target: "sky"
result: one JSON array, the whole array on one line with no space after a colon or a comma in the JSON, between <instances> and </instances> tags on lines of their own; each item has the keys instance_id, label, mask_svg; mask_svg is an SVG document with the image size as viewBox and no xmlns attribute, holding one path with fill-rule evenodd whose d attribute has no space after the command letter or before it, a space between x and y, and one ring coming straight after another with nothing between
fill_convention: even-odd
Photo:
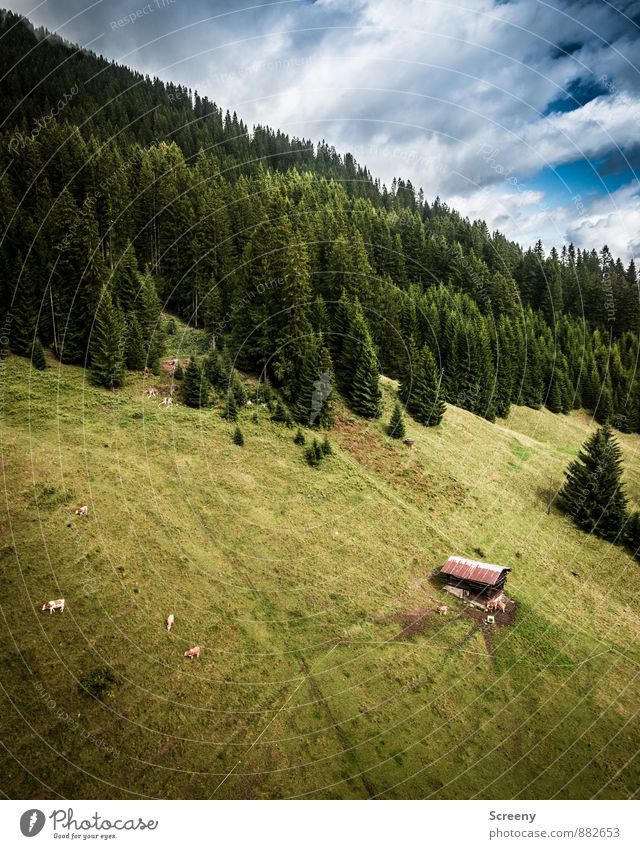
<instances>
[{"instance_id":1,"label":"sky","mask_svg":"<svg viewBox=\"0 0 640 849\"><path fill-rule=\"evenodd\" d=\"M188 86L244 119L250 128L259 122L314 141L325 140L342 152L349 151L388 186L394 176L408 179L430 199L438 197L472 219L481 218L527 248L540 238L547 249L571 242L583 249L606 245L626 261L640 253L640 0L576 0L517 0L315 0L278 0L266 3L249 0L54 0L38 4L11 0L10 8L96 52L148 74Z\"/></svg>"}]
</instances>

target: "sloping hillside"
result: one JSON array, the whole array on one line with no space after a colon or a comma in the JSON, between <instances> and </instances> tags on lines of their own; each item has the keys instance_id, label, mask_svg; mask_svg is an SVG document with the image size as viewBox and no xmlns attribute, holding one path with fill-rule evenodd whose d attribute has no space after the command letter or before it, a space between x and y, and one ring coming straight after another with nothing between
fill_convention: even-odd
<instances>
[{"instance_id":1,"label":"sloping hillside","mask_svg":"<svg viewBox=\"0 0 640 849\"><path fill-rule=\"evenodd\" d=\"M515 407L507 421L495 425L450 406L441 427L428 430L408 422L413 451L383 434L393 400L392 382L384 381L386 413L381 421L365 422L343 412L330 436L335 453L311 470L292 438L294 431L271 422L262 407L242 410L243 448L231 443L232 428L215 409L166 408L145 396L142 378L130 376L126 388L116 395L87 385L82 369L53 363L44 373L30 370L27 360L11 357L2 377L2 456L6 510L2 520L2 739L6 748L1 789L11 797L300 797L626 797L638 792L637 707L640 702L637 593L640 582L639 566L621 549L588 537L546 506L546 498L591 427L585 414L562 416ZM452 600L448 617L433 612L445 597L430 574L452 552L512 566L507 592L518 602L514 621L487 632L474 615ZM628 490L634 501L640 496L639 436L622 436ZM106 665L118 676L99 702L80 689L78 680ZM68 604L63 614L41 613L42 602L62 595ZM197 643L204 648L200 661L187 661L182 652ZM177 621L171 634L162 625L172 611ZM74 507L87 503L90 515L76 518Z\"/></svg>"}]
</instances>

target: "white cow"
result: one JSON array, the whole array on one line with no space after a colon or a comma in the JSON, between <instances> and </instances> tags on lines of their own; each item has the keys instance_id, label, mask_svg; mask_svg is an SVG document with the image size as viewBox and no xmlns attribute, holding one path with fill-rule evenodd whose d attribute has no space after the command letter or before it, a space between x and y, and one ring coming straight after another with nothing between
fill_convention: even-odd
<instances>
[{"instance_id":1,"label":"white cow","mask_svg":"<svg viewBox=\"0 0 640 849\"><path fill-rule=\"evenodd\" d=\"M173 614L171 614L167 617L166 622L166 627L167 631L171 631L171 629L174 623L175 619Z\"/></svg>"},{"instance_id":2,"label":"white cow","mask_svg":"<svg viewBox=\"0 0 640 849\"><path fill-rule=\"evenodd\" d=\"M88 514L88 507L89 506L85 505L80 507L75 510L75 514L80 516L84 516Z\"/></svg>"},{"instance_id":3,"label":"white cow","mask_svg":"<svg viewBox=\"0 0 640 849\"><path fill-rule=\"evenodd\" d=\"M65 603L64 598L47 601L42 607L42 611L49 610L51 616L53 613L54 609L58 609L62 612L64 611Z\"/></svg>"},{"instance_id":4,"label":"white cow","mask_svg":"<svg viewBox=\"0 0 640 849\"><path fill-rule=\"evenodd\" d=\"M157 396L159 391L155 388L151 387L147 390L147 397L149 398L153 398Z\"/></svg>"},{"instance_id":5,"label":"white cow","mask_svg":"<svg viewBox=\"0 0 640 849\"><path fill-rule=\"evenodd\" d=\"M189 657L187 658L193 659L194 657L199 659L201 651L202 650L200 646L196 646L184 652L184 657Z\"/></svg>"},{"instance_id":6,"label":"white cow","mask_svg":"<svg viewBox=\"0 0 640 849\"><path fill-rule=\"evenodd\" d=\"M163 406L168 407L172 406L173 405L173 401L171 397L168 396L164 398L162 402Z\"/></svg>"}]
</instances>

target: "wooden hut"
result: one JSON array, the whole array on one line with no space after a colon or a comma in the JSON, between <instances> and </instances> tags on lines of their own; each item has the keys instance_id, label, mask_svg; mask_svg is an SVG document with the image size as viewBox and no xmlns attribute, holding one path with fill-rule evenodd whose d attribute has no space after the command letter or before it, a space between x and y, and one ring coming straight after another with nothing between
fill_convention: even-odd
<instances>
[{"instance_id":1,"label":"wooden hut","mask_svg":"<svg viewBox=\"0 0 640 849\"><path fill-rule=\"evenodd\" d=\"M498 565L485 563L451 555L440 570L445 579L445 590L450 593L460 598L478 602L483 605L500 595L503 591L510 568Z\"/></svg>"}]
</instances>

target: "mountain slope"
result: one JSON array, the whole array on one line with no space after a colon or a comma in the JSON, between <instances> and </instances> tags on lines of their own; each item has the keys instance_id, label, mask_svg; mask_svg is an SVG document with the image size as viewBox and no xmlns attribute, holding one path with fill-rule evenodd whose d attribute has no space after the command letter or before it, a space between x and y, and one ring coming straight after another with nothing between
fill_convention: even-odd
<instances>
[{"instance_id":1,"label":"mountain slope","mask_svg":"<svg viewBox=\"0 0 640 849\"><path fill-rule=\"evenodd\" d=\"M382 422L364 422L343 411L331 436L334 452L317 470L307 467L289 429L270 422L261 408L240 413L246 446L232 445L231 428L215 410L165 409L145 396L139 377L116 395L86 385L82 369L56 364L43 373L30 371L26 360L9 359L3 381L2 453L7 514L3 521L2 738L10 756L5 759L1 789L11 797L286 797L303 795L353 797L625 797L636 793L639 769L630 757L637 742L638 662L637 566L622 550L582 534L554 511L545 513L550 474L554 487L591 426L580 412L566 418L515 407L504 425L496 426L451 406L441 427L429 430L407 421L414 451L385 437ZM451 552L480 557L514 567L506 588L518 604L514 622L485 633L474 617L444 595L430 576ZM80 690L76 680L106 665L119 677L99 702ZM640 496L639 437L621 436L631 497ZM65 596L65 614L41 613L44 600ZM181 655L195 643L204 647L199 663ZM385 419L392 409L391 383L384 380ZM433 607L445 599L452 609L447 617L434 616ZM169 612L177 618L172 634L162 628ZM75 517L74 507L87 503L88 518Z\"/></svg>"}]
</instances>

